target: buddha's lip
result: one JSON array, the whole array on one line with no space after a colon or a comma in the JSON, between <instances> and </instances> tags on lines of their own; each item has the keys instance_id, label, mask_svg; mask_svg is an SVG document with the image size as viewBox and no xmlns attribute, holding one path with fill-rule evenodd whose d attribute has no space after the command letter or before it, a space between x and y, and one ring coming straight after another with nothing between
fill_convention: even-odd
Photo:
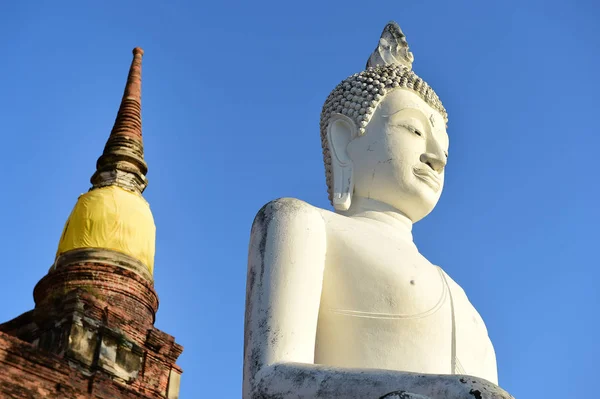
<instances>
[{"instance_id":1,"label":"buddha's lip","mask_svg":"<svg viewBox=\"0 0 600 399\"><path fill-rule=\"evenodd\" d=\"M438 191L441 186L441 179L439 175L432 170L423 168L413 168L413 172L415 176L422 180L431 187L434 191Z\"/></svg>"}]
</instances>

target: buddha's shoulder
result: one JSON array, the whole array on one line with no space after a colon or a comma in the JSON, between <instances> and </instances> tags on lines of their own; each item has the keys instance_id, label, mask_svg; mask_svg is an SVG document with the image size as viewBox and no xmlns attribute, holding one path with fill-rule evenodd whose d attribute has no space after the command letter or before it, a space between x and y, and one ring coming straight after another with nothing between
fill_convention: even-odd
<instances>
[{"instance_id":1,"label":"buddha's shoulder","mask_svg":"<svg viewBox=\"0 0 600 399\"><path fill-rule=\"evenodd\" d=\"M254 225L260 224L261 225L270 224L274 222L280 224L282 223L287 224L292 223L295 225L306 225L315 228L321 228L325 229L327 224L333 219L340 216L331 211L314 206L302 200L294 198L280 198L269 202L262 207L258 212L254 221Z\"/></svg>"}]
</instances>

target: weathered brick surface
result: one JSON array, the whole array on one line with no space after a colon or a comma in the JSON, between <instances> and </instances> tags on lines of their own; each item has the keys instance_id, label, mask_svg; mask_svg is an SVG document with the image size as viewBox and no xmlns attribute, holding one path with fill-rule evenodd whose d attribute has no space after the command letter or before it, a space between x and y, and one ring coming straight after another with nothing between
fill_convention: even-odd
<instances>
[{"instance_id":1,"label":"weathered brick surface","mask_svg":"<svg viewBox=\"0 0 600 399\"><path fill-rule=\"evenodd\" d=\"M93 262L83 262L70 265L50 272L35 286L34 295L36 306L44 308L49 306L62 298L64 294L78 288L87 292L95 300L87 302L94 303L104 322L108 327L121 329L126 333L139 345L143 345L147 334L147 330L152 328L158 306L158 298L153 288L149 282L135 273L121 267Z\"/></svg>"},{"instance_id":2,"label":"weathered brick surface","mask_svg":"<svg viewBox=\"0 0 600 399\"><path fill-rule=\"evenodd\" d=\"M0 398L7 399L36 399L40 398L59 399L118 399L165 398L156 392L133 385L129 386L117 383L108 377L99 373L86 376L68 364L68 362L61 358L40 350L32 345L0 332Z\"/></svg>"},{"instance_id":3,"label":"weathered brick surface","mask_svg":"<svg viewBox=\"0 0 600 399\"><path fill-rule=\"evenodd\" d=\"M0 398L125 398L160 398L177 399L179 378L182 371L175 363L183 349L173 337L153 327L158 300L151 284L137 273L112 265L105 265L94 262L81 262L50 271L37 285L34 293L36 308L0 326Z\"/></svg>"}]
</instances>

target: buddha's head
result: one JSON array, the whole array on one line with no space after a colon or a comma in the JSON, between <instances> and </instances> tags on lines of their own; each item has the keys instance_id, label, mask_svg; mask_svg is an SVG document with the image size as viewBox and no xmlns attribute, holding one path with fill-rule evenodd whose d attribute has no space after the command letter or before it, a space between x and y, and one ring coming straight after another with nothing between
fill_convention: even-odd
<instances>
[{"instance_id":1,"label":"buddha's head","mask_svg":"<svg viewBox=\"0 0 600 399\"><path fill-rule=\"evenodd\" d=\"M447 161L449 141L446 131L447 114L435 92L411 70L413 58L404 35L396 23L392 22L385 27L375 52L370 57L365 71L351 76L338 85L332 92L325 103L321 116L321 134L329 197L336 211L346 211L351 207L353 195L382 202L398 210L415 222L421 219L431 212L439 200L444 182L444 169Z\"/></svg>"}]
</instances>

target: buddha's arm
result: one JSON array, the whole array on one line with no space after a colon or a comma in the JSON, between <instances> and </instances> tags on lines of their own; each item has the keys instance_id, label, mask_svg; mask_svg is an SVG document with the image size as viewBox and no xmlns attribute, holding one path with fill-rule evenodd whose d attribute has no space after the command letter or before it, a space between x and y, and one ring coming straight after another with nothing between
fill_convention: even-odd
<instances>
[{"instance_id":1,"label":"buddha's arm","mask_svg":"<svg viewBox=\"0 0 600 399\"><path fill-rule=\"evenodd\" d=\"M245 326L243 399L285 399L290 398L329 399L375 399L394 391L407 391L434 399L511 398L486 381L472 378L461 380L459 376L422 375L411 373L370 369L359 370L328 367L314 364L315 341L327 244L326 231L323 219L317 210L298 200L282 199L267 204L258 214L253 225L249 250ZM481 396L472 396L471 390L480 392ZM407 398L421 399L417 394Z\"/></svg>"}]
</instances>

